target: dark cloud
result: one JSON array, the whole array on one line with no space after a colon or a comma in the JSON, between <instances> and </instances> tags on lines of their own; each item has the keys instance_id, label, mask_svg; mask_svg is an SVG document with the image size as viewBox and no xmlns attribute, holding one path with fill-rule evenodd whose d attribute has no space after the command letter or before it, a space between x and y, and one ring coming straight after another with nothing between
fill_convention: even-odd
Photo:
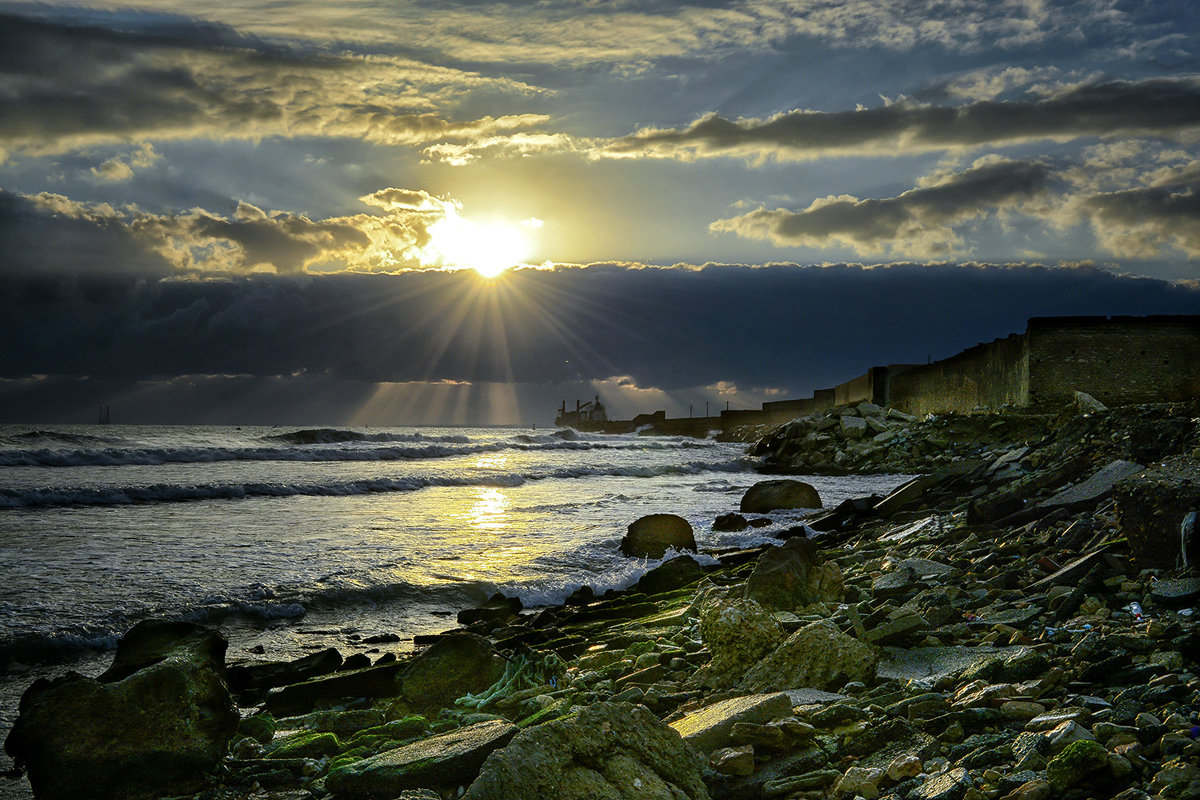
<instances>
[{"instance_id":1,"label":"dark cloud","mask_svg":"<svg viewBox=\"0 0 1200 800\"><path fill-rule=\"evenodd\" d=\"M160 255L147 249L144 242L117 220L87 219L51 213L29 198L0 189L0 274L77 273L127 273L160 275L173 270L168 261Z\"/></svg>"},{"instance_id":2,"label":"dark cloud","mask_svg":"<svg viewBox=\"0 0 1200 800\"><path fill-rule=\"evenodd\" d=\"M882 267L710 266L702 269L599 267L517 271L490 283L471 272L291 277L261 276L215 281L152 280L115 277L0 277L0 378L16 380L38 375L87 377L91 380L168 380L181 375L234 375L263 378L315 376L334 381L432 381L555 384L628 378L627 382L669 391L724 382L745 386L781 387L796 395L845 380L875 364L923 362L1022 329L1028 316L1055 314L1200 313L1200 290L1153 279L1122 277L1091 267L1060 268L1017 266L900 264Z\"/></svg>"},{"instance_id":3,"label":"dark cloud","mask_svg":"<svg viewBox=\"0 0 1200 800\"><path fill-rule=\"evenodd\" d=\"M935 106L904 100L879 107L840 112L793 111L765 119L730 120L715 114L706 115L684 129L647 129L609 144L604 151L611 155L685 158L731 156L756 158L807 159L832 156L891 155L1006 145L1039 140L1065 141L1084 137L1122 135L1172 136L1200 128L1200 79L1189 77L1091 83L1069 86L1040 97L1014 101L985 100L956 106Z\"/></svg>"},{"instance_id":4,"label":"dark cloud","mask_svg":"<svg viewBox=\"0 0 1200 800\"><path fill-rule=\"evenodd\" d=\"M847 196L820 198L803 211L759 209L747 214L712 223L711 230L734 233L749 238L769 239L780 246L825 247L843 245L865 255L884 253L922 257L944 257L954 253L962 244L954 229L954 225L1021 203L1041 194L1050 183L1052 172L1044 163L991 159L983 159L965 171L940 175L918 187L891 198L861 200Z\"/></svg>"},{"instance_id":5,"label":"dark cloud","mask_svg":"<svg viewBox=\"0 0 1200 800\"><path fill-rule=\"evenodd\" d=\"M221 37L213 37L207 28L143 31L122 31L0 15L0 74L5 80L0 98L0 148L33 154L65 152L76 148L141 139L256 139L269 136L348 136L380 144L423 144L491 136L540 124L546 117L522 114L454 121L433 108L451 106L450 98L483 87L504 92L536 91L520 82L383 57L334 56L267 46L220 29Z\"/></svg>"},{"instance_id":6,"label":"dark cloud","mask_svg":"<svg viewBox=\"0 0 1200 800\"><path fill-rule=\"evenodd\" d=\"M1189 182L1149 187L1142 187L1094 195L1083 201L1082 206L1101 245L1117 256L1135 258L1153 257L1163 250L1173 248L1186 253L1189 258L1200 259L1200 180L1194 179Z\"/></svg>"}]
</instances>

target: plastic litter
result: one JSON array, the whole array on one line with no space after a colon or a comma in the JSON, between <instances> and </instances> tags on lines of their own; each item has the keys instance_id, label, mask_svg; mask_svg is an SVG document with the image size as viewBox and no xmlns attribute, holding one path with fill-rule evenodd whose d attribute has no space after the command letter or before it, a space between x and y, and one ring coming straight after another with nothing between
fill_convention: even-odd
<instances>
[{"instance_id":1,"label":"plastic litter","mask_svg":"<svg viewBox=\"0 0 1200 800\"><path fill-rule=\"evenodd\" d=\"M1135 602L1131 602L1125 609L1131 613L1136 620L1141 620L1144 615L1143 610L1139 603Z\"/></svg>"}]
</instances>

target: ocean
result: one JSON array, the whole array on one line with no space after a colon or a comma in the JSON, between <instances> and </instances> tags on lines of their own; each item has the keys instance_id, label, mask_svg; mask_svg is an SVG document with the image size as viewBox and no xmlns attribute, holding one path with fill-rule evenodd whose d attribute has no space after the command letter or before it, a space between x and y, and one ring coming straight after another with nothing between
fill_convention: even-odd
<instances>
[{"instance_id":1,"label":"ocean","mask_svg":"<svg viewBox=\"0 0 1200 800\"><path fill-rule=\"evenodd\" d=\"M147 617L184 618L217 625L230 637L229 660L292 659L329 646L373 656L411 650L414 636L454 627L456 612L497 592L519 596L527 608L558 603L584 584L599 592L627 587L661 561L625 558L617 548L628 524L645 513L676 513L690 520L701 550L756 546L809 512L776 512L769 527L738 533L713 533L714 517L737 509L742 492L759 479L744 444L678 437L585 434L570 429L470 428L310 428L100 425L39 427L0 425L0 737L12 726L20 693L32 680L73 669L90 675L103 670L121 633ZM851 497L889 491L903 476L809 477L827 508Z\"/></svg>"}]
</instances>

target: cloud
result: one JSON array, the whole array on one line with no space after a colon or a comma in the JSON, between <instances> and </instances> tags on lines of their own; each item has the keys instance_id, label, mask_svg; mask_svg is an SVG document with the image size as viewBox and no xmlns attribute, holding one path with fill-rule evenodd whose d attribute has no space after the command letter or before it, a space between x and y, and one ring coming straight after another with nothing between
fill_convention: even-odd
<instances>
[{"instance_id":1,"label":"cloud","mask_svg":"<svg viewBox=\"0 0 1200 800\"><path fill-rule=\"evenodd\" d=\"M265 275L189 280L102 275L0 275L0 378L25 379L38 375L89 377L93 380L166 380L179 375L308 376L338 381L589 384L671 393L700 386L747 396L745 387L786 387L793 396L846 380L875 364L920 363L1023 328L1029 315L1194 313L1200 297L1195 286L1119 276L1089 266L1061 267L908 263L866 268L854 265L741 267L521 270L507 274L502 285L485 282L469 271L287 276Z\"/></svg>"},{"instance_id":2,"label":"cloud","mask_svg":"<svg viewBox=\"0 0 1200 800\"><path fill-rule=\"evenodd\" d=\"M397 57L313 54L228 36L217 44L202 37L85 27L0 15L0 69L6 76L4 93L0 93L0 145L12 154L49 154L132 140L215 139L257 139L274 136L350 137L378 144L415 145L486 138L538 126L548 118L537 114L516 114L457 120L445 118L444 111L479 89L517 95L536 93L538 88L511 79L495 78ZM127 179L136 162L119 159L97 168L96 177L112 180Z\"/></svg>"},{"instance_id":3,"label":"cloud","mask_svg":"<svg viewBox=\"0 0 1200 800\"><path fill-rule=\"evenodd\" d=\"M504 157L524 157L569 152L588 152L594 149L594 140L570 136L563 133L533 133L524 132L508 135L484 137L464 143L441 142L424 148L422 152L432 162L440 162L455 166L463 166L485 155Z\"/></svg>"},{"instance_id":4,"label":"cloud","mask_svg":"<svg viewBox=\"0 0 1200 800\"><path fill-rule=\"evenodd\" d=\"M150 143L142 143L137 150L124 156L114 156L106 160L96 167L91 168L90 173L96 180L104 182L120 182L132 179L135 174L134 169L146 169L158 162L162 157Z\"/></svg>"},{"instance_id":5,"label":"cloud","mask_svg":"<svg viewBox=\"0 0 1200 800\"><path fill-rule=\"evenodd\" d=\"M1151 258L1168 249L1178 249L1192 259L1200 259L1200 179L1185 183L1129 189L1093 195L1082 202L1083 212L1089 219L1100 245L1118 257Z\"/></svg>"},{"instance_id":6,"label":"cloud","mask_svg":"<svg viewBox=\"0 0 1200 800\"><path fill-rule=\"evenodd\" d=\"M709 229L753 239L768 239L780 246L832 247L844 246L863 256L883 254L928 258L945 258L961 252L964 244L954 229L958 224L1022 204L1044 193L1050 183L1051 171L1044 163L987 157L961 173L945 172L932 176L916 188L890 198L860 200L850 196L831 196L818 199L802 211L761 208L746 214L713 222Z\"/></svg>"},{"instance_id":7,"label":"cloud","mask_svg":"<svg viewBox=\"0 0 1200 800\"><path fill-rule=\"evenodd\" d=\"M606 65L634 73L661 59L687 57L717 60L746 49L767 50L799 37L839 47L904 51L931 46L959 52L974 52L986 46L1010 49L1085 39L1127 47L1177 32L1156 8L1117 7L1113 0L1059 0L1053 4L1032 0L957 0L950 11L942 0L724 0L696 2L580 3L569 0L549 0L531 5L500 2L441 2L433 14L426 5L346 0L335 5L315 0L294 0L283 15L272 0L246 0L221 9L221 19L239 31L273 41L305 39L343 47L347 44L382 49L400 42L438 62L589 66ZM124 12L119 21L128 26L132 16L150 30L179 30L197 10L194 3L166 0L154 6L175 13L176 18ZM109 22L103 12L90 12L91 20Z\"/></svg>"},{"instance_id":8,"label":"cloud","mask_svg":"<svg viewBox=\"0 0 1200 800\"><path fill-rule=\"evenodd\" d=\"M958 151L1043 140L1066 141L1092 136L1143 135L1169 137L1200 131L1200 77L1184 77L1080 84L1061 87L1044 96L1015 101L980 100L956 106L930 105L907 99L877 107L839 112L791 111L765 119L729 119L710 113L683 129L648 128L603 146L599 154L615 157L695 158L740 157L753 159L808 160L823 157L863 155L885 156L942 151Z\"/></svg>"},{"instance_id":9,"label":"cloud","mask_svg":"<svg viewBox=\"0 0 1200 800\"><path fill-rule=\"evenodd\" d=\"M0 231L10 231L13 242L28 241L17 257L0 264L8 271L49 272L95 271L104 272L144 271L152 273L207 274L262 272L292 273L341 271L386 272L440 268L443 264L438 251L431 247L431 228L448 216L457 216L461 207L456 201L438 198L422 190L388 188L358 198L365 204L382 211L315 219L293 212L263 209L241 200L229 215L200 209L169 213L150 213L133 206L118 208L106 203L87 203L49 192L26 196L0 191Z\"/></svg>"}]
</instances>

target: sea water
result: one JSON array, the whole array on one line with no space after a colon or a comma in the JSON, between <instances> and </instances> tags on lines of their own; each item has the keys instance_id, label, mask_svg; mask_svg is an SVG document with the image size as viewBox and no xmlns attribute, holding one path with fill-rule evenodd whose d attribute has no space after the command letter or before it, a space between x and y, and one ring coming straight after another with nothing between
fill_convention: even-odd
<instances>
[{"instance_id":1,"label":"sea water","mask_svg":"<svg viewBox=\"0 0 1200 800\"><path fill-rule=\"evenodd\" d=\"M36 677L74 669L90 674L103 669L120 634L142 618L178 618L219 625L230 639L229 660L291 659L328 646L375 656L411 649L414 636L454 627L456 610L476 604L495 592L518 596L527 607L558 603L583 585L600 592L627 587L662 560L625 558L617 547L628 524L645 513L677 513L692 523L700 550L752 546L799 522L807 511L771 514L772 526L733 534L712 531L715 516L736 510L742 493L760 477L742 444L684 437L624 436L506 428L285 428L108 425L0 428L0 736L13 723L20 691ZM903 480L896 476L809 478L827 508L851 497L887 491Z\"/></svg>"}]
</instances>

